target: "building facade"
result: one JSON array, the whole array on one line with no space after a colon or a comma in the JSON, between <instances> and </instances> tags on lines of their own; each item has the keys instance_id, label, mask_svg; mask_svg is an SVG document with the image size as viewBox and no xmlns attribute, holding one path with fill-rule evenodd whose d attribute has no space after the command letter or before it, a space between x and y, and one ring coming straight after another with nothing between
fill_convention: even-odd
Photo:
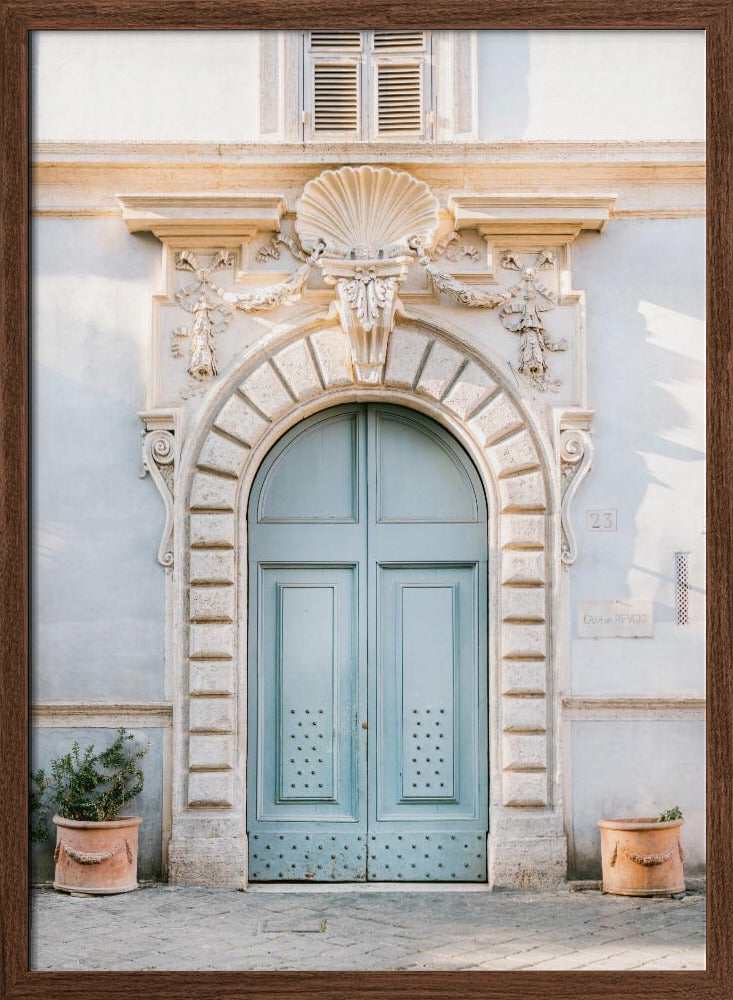
<instances>
[{"instance_id":1,"label":"building facade","mask_svg":"<svg viewBox=\"0 0 733 1000\"><path fill-rule=\"evenodd\" d=\"M682 807L687 874L704 872L704 584L705 498L704 35L696 32L308 32L42 33L35 38L33 192L34 758L41 765L71 741L102 742L121 724L152 743L141 799L141 877L243 889L251 881L475 881L494 887L538 888L601 871L597 819ZM38 850L34 877L49 877L51 853Z\"/></svg>"}]
</instances>

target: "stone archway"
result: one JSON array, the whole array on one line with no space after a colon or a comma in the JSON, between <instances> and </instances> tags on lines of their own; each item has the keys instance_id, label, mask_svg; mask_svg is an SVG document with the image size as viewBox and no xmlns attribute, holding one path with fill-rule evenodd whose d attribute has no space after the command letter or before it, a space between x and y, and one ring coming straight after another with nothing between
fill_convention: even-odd
<instances>
[{"instance_id":1,"label":"stone archway","mask_svg":"<svg viewBox=\"0 0 733 1000\"><path fill-rule=\"evenodd\" d=\"M391 336L384 370L379 383L356 382L348 339L339 327L313 324L274 338L250 353L214 392L188 439L182 455L174 518L176 542L175 578L177 637L175 648L173 833L169 853L171 882L246 887L245 807L246 532L241 529L250 488L261 459L280 436L301 419L338 402L381 400L416 408L442 423L467 449L479 470L489 502L490 562L489 621L501 625L489 635L489 716L491 777L489 879L491 885L533 887L554 883L565 877L566 861L559 787L552 623L556 569L559 565L559 479L540 428L489 357L427 322L402 320Z\"/></svg>"}]
</instances>

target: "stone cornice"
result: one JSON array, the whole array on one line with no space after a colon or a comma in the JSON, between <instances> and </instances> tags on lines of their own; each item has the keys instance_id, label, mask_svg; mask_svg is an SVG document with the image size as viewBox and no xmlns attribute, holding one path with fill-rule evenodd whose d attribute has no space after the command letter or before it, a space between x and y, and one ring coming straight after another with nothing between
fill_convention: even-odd
<instances>
[{"instance_id":1,"label":"stone cornice","mask_svg":"<svg viewBox=\"0 0 733 1000\"><path fill-rule=\"evenodd\" d=\"M117 195L117 199L122 212L122 218L130 232L151 231L159 238L199 235L213 236L240 235L254 235L259 231L277 231L286 208L285 199L276 195L227 193L218 194L137 193Z\"/></svg>"},{"instance_id":2,"label":"stone cornice","mask_svg":"<svg viewBox=\"0 0 733 1000\"><path fill-rule=\"evenodd\" d=\"M498 193L450 195L446 206L453 215L456 230L475 229L486 239L524 235L571 240L584 230L602 231L610 217L617 199L616 194L548 193L527 193L499 192Z\"/></svg>"}]
</instances>

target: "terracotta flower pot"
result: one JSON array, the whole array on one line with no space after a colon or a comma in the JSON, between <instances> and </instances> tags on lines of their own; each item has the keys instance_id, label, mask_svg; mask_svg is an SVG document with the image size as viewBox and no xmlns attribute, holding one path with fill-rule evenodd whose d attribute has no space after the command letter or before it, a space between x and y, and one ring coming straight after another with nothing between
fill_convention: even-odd
<instances>
[{"instance_id":1,"label":"terracotta flower pot","mask_svg":"<svg viewBox=\"0 0 733 1000\"><path fill-rule=\"evenodd\" d=\"M138 829L143 817L122 817L109 821L75 821L56 815L52 818L57 828L57 840L54 856L56 862L54 888L68 892L80 892L94 894L110 894L128 892L137 889Z\"/></svg>"},{"instance_id":2,"label":"terracotta flower pot","mask_svg":"<svg viewBox=\"0 0 733 1000\"><path fill-rule=\"evenodd\" d=\"M685 888L683 869L683 853L680 841L680 829L685 821L681 819L656 823L653 818L604 819L598 822L601 832L603 891L608 893L635 896L655 896L683 892Z\"/></svg>"}]
</instances>

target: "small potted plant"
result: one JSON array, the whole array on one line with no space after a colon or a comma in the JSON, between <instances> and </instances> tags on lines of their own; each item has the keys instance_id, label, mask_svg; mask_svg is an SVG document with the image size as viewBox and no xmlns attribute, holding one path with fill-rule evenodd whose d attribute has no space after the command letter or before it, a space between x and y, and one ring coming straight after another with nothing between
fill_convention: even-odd
<instances>
[{"instance_id":1,"label":"small potted plant","mask_svg":"<svg viewBox=\"0 0 733 1000\"><path fill-rule=\"evenodd\" d=\"M138 829L142 820L141 816L118 816L123 806L142 791L144 778L139 762L149 751L150 745L134 750L126 745L134 736L121 727L112 745L98 753L92 744L82 752L77 742L73 743L69 753L52 761L50 778L41 768L31 775L31 839L44 841L48 836L46 818L51 805L57 810L53 819L57 832L54 889L91 894L109 894L127 892L137 888Z\"/></svg>"},{"instance_id":2,"label":"small potted plant","mask_svg":"<svg viewBox=\"0 0 733 1000\"><path fill-rule=\"evenodd\" d=\"M684 892L683 854L680 838L681 828L684 822L680 809L675 807L655 817L600 820L603 882L603 892L633 896L671 895Z\"/></svg>"}]
</instances>

